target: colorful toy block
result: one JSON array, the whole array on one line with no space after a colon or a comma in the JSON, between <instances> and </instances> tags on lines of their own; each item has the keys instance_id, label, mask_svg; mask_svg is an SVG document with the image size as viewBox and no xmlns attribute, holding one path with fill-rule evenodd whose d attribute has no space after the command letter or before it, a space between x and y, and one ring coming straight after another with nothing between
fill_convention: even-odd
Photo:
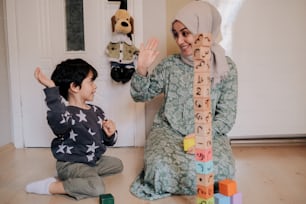
<instances>
[{"instance_id":1,"label":"colorful toy block","mask_svg":"<svg viewBox=\"0 0 306 204\"><path fill-rule=\"evenodd\" d=\"M195 147L201 149L208 149L212 148L212 137L206 137L200 136L196 136L196 142ZM198 127L200 127L199 125Z\"/></svg>"},{"instance_id":2,"label":"colorful toy block","mask_svg":"<svg viewBox=\"0 0 306 204\"><path fill-rule=\"evenodd\" d=\"M214 197L208 198L210 199L205 199L198 197L197 198L196 204L214 204L215 202L214 201Z\"/></svg>"},{"instance_id":3,"label":"colorful toy block","mask_svg":"<svg viewBox=\"0 0 306 204\"><path fill-rule=\"evenodd\" d=\"M102 194L99 196L99 200L100 204L114 204L114 198L112 194Z\"/></svg>"},{"instance_id":4,"label":"colorful toy block","mask_svg":"<svg viewBox=\"0 0 306 204\"><path fill-rule=\"evenodd\" d=\"M187 151L192 147L195 146L195 137L185 137L183 140L184 151L188 152Z\"/></svg>"},{"instance_id":5,"label":"colorful toy block","mask_svg":"<svg viewBox=\"0 0 306 204\"><path fill-rule=\"evenodd\" d=\"M202 162L196 161L196 173L201 174L209 174L213 172L213 162L211 159L210 161L204 162Z\"/></svg>"},{"instance_id":6,"label":"colorful toy block","mask_svg":"<svg viewBox=\"0 0 306 204\"><path fill-rule=\"evenodd\" d=\"M214 193L215 204L232 204L231 201L231 197L223 195L220 193L216 193L215 195Z\"/></svg>"},{"instance_id":7,"label":"colorful toy block","mask_svg":"<svg viewBox=\"0 0 306 204\"><path fill-rule=\"evenodd\" d=\"M198 185L207 186L214 185L214 174L212 173L210 174L197 174L197 183Z\"/></svg>"},{"instance_id":8,"label":"colorful toy block","mask_svg":"<svg viewBox=\"0 0 306 204\"><path fill-rule=\"evenodd\" d=\"M196 148L195 151L195 159L198 161L206 162L212 160L212 148L210 149L202 149Z\"/></svg>"},{"instance_id":9,"label":"colorful toy block","mask_svg":"<svg viewBox=\"0 0 306 204\"><path fill-rule=\"evenodd\" d=\"M195 36L194 47L210 47L212 43L211 38L212 38L210 33L200 33Z\"/></svg>"},{"instance_id":10,"label":"colorful toy block","mask_svg":"<svg viewBox=\"0 0 306 204\"><path fill-rule=\"evenodd\" d=\"M235 181L230 179L226 179L219 181L219 192L224 195L228 196L232 196L237 193L237 185Z\"/></svg>"},{"instance_id":11,"label":"colorful toy block","mask_svg":"<svg viewBox=\"0 0 306 204\"><path fill-rule=\"evenodd\" d=\"M209 186L206 187L206 186L197 185L197 193L198 197L206 199L208 199L212 197L213 197L214 194L213 185Z\"/></svg>"},{"instance_id":12,"label":"colorful toy block","mask_svg":"<svg viewBox=\"0 0 306 204\"><path fill-rule=\"evenodd\" d=\"M242 194L243 193L239 192L237 193L232 196L231 197L231 204L242 204Z\"/></svg>"}]
</instances>

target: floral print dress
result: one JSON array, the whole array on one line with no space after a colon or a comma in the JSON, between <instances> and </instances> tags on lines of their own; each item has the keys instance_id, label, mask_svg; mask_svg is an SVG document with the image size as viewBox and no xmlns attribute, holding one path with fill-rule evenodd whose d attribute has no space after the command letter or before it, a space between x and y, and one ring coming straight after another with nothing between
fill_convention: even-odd
<instances>
[{"instance_id":1,"label":"floral print dress","mask_svg":"<svg viewBox=\"0 0 306 204\"><path fill-rule=\"evenodd\" d=\"M136 196L143 199L152 200L166 197L172 195L192 195L196 194L196 175L194 155L186 154L183 150L183 138L187 135L194 132L193 88L193 67L185 63L181 60L180 55L172 55L161 62L153 71L150 75L145 77L135 73L132 78L131 83L131 95L136 102L144 102L150 100L160 94L164 94L164 101L159 111L156 115L151 129L146 141L144 157L144 169L131 185L130 191ZM213 121L213 157L215 181L227 178L233 178L235 173L235 164L229 140L226 134L230 131L234 124L236 116L237 94L238 90L237 81L237 73L236 66L231 59L227 57L229 68L229 72L220 82L211 88L211 97Z\"/></svg>"}]
</instances>

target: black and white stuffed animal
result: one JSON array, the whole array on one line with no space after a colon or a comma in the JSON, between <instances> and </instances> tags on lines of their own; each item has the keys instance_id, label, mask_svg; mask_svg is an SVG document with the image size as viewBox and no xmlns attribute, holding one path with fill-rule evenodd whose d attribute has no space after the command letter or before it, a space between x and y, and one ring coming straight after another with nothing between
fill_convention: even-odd
<instances>
[{"instance_id":1,"label":"black and white stuffed animal","mask_svg":"<svg viewBox=\"0 0 306 204\"><path fill-rule=\"evenodd\" d=\"M128 82L131 78L135 70L135 61L137 57L139 50L134 46L132 36L134 29L134 20L132 16L128 13L127 8L127 4L126 0L121 0L120 8L116 12L111 18L112 26L112 38L107 47L106 53L110 62L111 68L111 76L114 81L124 83Z\"/></svg>"}]
</instances>

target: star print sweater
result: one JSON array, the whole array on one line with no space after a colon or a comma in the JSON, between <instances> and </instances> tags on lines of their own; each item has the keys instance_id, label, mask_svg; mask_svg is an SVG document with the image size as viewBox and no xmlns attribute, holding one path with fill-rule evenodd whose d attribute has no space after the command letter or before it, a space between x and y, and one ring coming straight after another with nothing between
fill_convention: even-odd
<instances>
[{"instance_id":1,"label":"star print sweater","mask_svg":"<svg viewBox=\"0 0 306 204\"><path fill-rule=\"evenodd\" d=\"M56 137L52 140L51 149L54 157L59 161L78 163L84 163L95 167L96 162L106 150L106 146L111 146L115 144L117 139L116 133L110 137L108 137L102 128L102 122L105 118L103 110L97 106L88 104L90 108L88 110L73 106L66 106L62 97L60 96L58 87L51 88L45 88L44 90L46 97L46 103L49 109L47 112L47 119L48 123Z\"/></svg>"}]
</instances>

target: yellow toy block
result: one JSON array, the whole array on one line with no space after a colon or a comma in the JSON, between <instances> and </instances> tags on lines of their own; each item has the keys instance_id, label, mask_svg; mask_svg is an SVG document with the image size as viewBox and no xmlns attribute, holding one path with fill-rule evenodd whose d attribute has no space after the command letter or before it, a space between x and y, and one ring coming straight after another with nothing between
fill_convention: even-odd
<instances>
[{"instance_id":1,"label":"yellow toy block","mask_svg":"<svg viewBox=\"0 0 306 204\"><path fill-rule=\"evenodd\" d=\"M183 141L184 151L187 152L191 147L195 146L195 136L191 137L185 137Z\"/></svg>"}]
</instances>

